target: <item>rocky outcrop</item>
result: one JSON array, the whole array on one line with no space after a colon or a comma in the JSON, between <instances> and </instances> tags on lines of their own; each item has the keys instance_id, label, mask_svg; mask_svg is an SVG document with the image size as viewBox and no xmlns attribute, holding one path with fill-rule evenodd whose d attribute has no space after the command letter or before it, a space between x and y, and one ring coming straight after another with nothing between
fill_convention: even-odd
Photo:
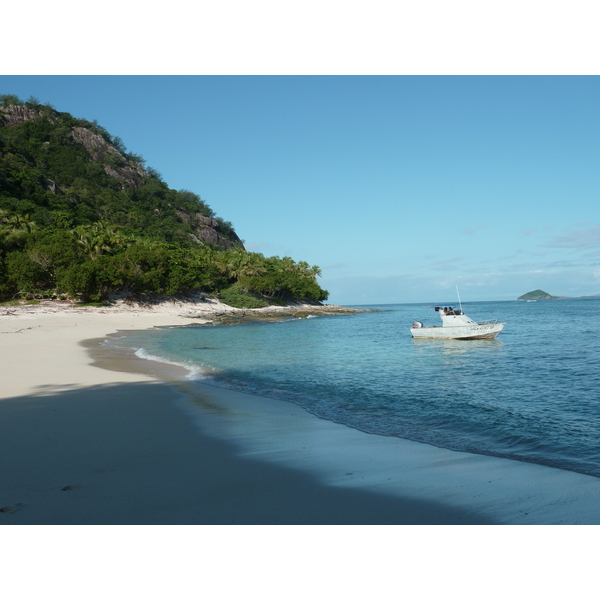
<instances>
[{"instance_id":1,"label":"rocky outcrop","mask_svg":"<svg viewBox=\"0 0 600 600\"><path fill-rule=\"evenodd\" d=\"M118 180L123 184L135 189L143 184L147 175L142 166L135 162L127 159L112 145L108 142L100 135L95 133L88 129L81 127L73 127L71 134L74 141L83 145L93 160L105 163L103 167L106 173Z\"/></svg>"},{"instance_id":2,"label":"rocky outcrop","mask_svg":"<svg viewBox=\"0 0 600 600\"><path fill-rule=\"evenodd\" d=\"M243 247L243 243L235 233L228 235L234 239L229 239L223 235L224 233L218 221L212 218L199 213L191 215L182 211L177 211L177 216L181 221L192 224L194 231L191 237L194 242L199 244L206 243L213 245L224 250L235 247Z\"/></svg>"},{"instance_id":3,"label":"rocky outcrop","mask_svg":"<svg viewBox=\"0 0 600 600\"><path fill-rule=\"evenodd\" d=\"M125 158L117 149L100 135L84 127L72 127L71 136L75 142L83 145L93 160L101 162L106 173L121 182L123 187L127 186L134 189L142 185L148 176L142 166L136 162ZM48 111L33 109L23 105L14 104L0 107L0 124L9 127L46 118L52 122L57 116Z\"/></svg>"},{"instance_id":4,"label":"rocky outcrop","mask_svg":"<svg viewBox=\"0 0 600 600\"><path fill-rule=\"evenodd\" d=\"M234 247L236 245L222 236L219 231L219 223L214 219L199 214L195 216L195 221L194 225L195 235L203 241L223 249Z\"/></svg>"},{"instance_id":5,"label":"rocky outcrop","mask_svg":"<svg viewBox=\"0 0 600 600\"><path fill-rule=\"evenodd\" d=\"M22 105L9 105L0 108L0 114L3 118L4 125L11 126L19 125L27 121L34 121L38 118L39 112Z\"/></svg>"},{"instance_id":6,"label":"rocky outcrop","mask_svg":"<svg viewBox=\"0 0 600 600\"><path fill-rule=\"evenodd\" d=\"M305 318L317 316L328 316L350 314L366 312L377 312L371 309L363 309L344 307L336 305L321 305L317 302L304 304L281 306L272 306L256 309L240 309L227 306L222 310L214 310L213 314L201 313L195 318L207 319L208 324L232 325L244 322L261 321L278 321L287 320L291 317L300 318Z\"/></svg>"}]
</instances>

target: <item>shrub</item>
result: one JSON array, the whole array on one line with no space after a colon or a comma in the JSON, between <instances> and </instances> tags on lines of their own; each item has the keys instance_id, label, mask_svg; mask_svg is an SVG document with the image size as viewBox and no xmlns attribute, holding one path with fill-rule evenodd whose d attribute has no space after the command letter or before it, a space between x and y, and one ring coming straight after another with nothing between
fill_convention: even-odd
<instances>
[{"instance_id":1,"label":"shrub","mask_svg":"<svg viewBox=\"0 0 600 600\"><path fill-rule=\"evenodd\" d=\"M221 301L230 306L237 308L260 308L268 306L267 302L263 299L249 293L245 293L239 284L235 283L229 287L224 289L219 292L218 297Z\"/></svg>"}]
</instances>

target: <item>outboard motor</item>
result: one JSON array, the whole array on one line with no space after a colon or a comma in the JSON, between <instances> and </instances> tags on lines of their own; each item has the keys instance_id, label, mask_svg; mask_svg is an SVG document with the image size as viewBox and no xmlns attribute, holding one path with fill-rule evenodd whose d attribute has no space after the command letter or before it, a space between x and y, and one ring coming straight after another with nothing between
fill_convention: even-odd
<instances>
[{"instance_id":1,"label":"outboard motor","mask_svg":"<svg viewBox=\"0 0 600 600\"><path fill-rule=\"evenodd\" d=\"M423 327L423 323L418 321L414 321L412 325L413 328L421 328Z\"/></svg>"}]
</instances>

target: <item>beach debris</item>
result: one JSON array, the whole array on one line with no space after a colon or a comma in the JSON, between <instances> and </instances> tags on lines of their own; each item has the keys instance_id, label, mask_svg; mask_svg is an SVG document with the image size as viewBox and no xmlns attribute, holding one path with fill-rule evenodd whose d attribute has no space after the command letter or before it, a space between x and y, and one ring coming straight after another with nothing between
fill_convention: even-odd
<instances>
[{"instance_id":1,"label":"beach debris","mask_svg":"<svg viewBox=\"0 0 600 600\"><path fill-rule=\"evenodd\" d=\"M20 333L24 331L30 330L35 328L38 326L32 326L30 327L22 328L18 330L14 331L4 331L0 332L1 333Z\"/></svg>"}]
</instances>

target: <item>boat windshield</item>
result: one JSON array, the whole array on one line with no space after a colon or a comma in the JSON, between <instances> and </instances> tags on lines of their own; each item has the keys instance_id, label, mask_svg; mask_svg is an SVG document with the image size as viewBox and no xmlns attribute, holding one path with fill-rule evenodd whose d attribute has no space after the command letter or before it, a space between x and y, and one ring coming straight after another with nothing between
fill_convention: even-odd
<instances>
[{"instance_id":1,"label":"boat windshield","mask_svg":"<svg viewBox=\"0 0 600 600\"><path fill-rule=\"evenodd\" d=\"M458 309L454 309L453 307L435 307L436 312L437 311L441 311L444 315L452 316L453 315L462 315L464 314L462 310Z\"/></svg>"}]
</instances>

